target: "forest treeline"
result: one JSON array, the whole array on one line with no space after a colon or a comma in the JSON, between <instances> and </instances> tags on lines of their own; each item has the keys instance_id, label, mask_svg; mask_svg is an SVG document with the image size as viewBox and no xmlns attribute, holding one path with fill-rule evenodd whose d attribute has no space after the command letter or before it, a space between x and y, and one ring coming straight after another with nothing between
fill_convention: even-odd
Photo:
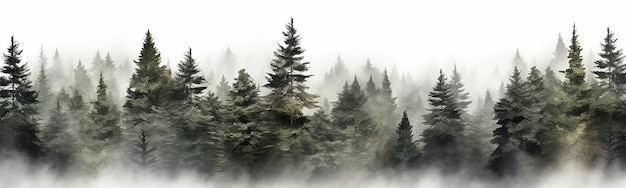
<instances>
[{"instance_id":1,"label":"forest treeline","mask_svg":"<svg viewBox=\"0 0 626 188\"><path fill-rule=\"evenodd\" d=\"M57 65L61 60L57 50L48 71L46 55L41 49L36 79L31 81L29 66L22 59L19 43L12 37L3 58L0 81L0 160L22 159L33 164L48 165L59 174L77 171L92 177L108 166L124 164L137 173L157 172L171 174L193 171L208 177L219 176L262 178L270 174L305 174L312 177L329 177L342 171L399 172L435 168L445 173L455 173L461 170L498 177L550 170L570 161L591 168L619 169L626 160L626 110L625 95L626 73L622 51L616 45L616 39L610 28L601 44L600 59L594 62L595 70L585 70L575 26L567 48L560 36L550 66L543 71L536 67L528 67L517 53L513 60L514 70L496 97L489 90L469 109L471 102L460 72L455 68L449 76L441 70L432 88L419 88L405 74L399 83L391 83L401 75L378 70L368 59L362 75L352 74L339 57L324 80L326 90L334 90L338 100L330 102L327 98L311 92L307 83L313 75L306 73L313 64L304 61L304 50L300 44L301 39L291 18L282 34L284 38L275 51L263 85L252 78L246 69L239 70L231 85L223 75L215 90L209 89L190 48L184 53L184 60L173 67L163 65L160 53L150 31L146 33L140 54L134 61L134 72L130 65L116 66L109 54L104 57L98 52L88 68L81 62L70 72ZM119 86L116 79L131 78L128 86ZM125 100L118 101L120 91L120 87L126 87ZM424 101L417 90L429 91ZM423 125L423 129L416 131L415 125ZM307 116L306 109L316 111ZM565 69L556 71L551 67L561 67ZM403 88L395 93L392 88Z\"/></svg>"}]
</instances>

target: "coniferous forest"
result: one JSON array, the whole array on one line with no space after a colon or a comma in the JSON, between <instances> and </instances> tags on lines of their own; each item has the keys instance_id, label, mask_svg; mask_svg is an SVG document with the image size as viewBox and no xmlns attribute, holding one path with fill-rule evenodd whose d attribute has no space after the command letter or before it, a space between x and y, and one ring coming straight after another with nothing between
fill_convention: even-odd
<instances>
[{"instance_id":1,"label":"coniferous forest","mask_svg":"<svg viewBox=\"0 0 626 188\"><path fill-rule=\"evenodd\" d=\"M251 181L242 187L254 187L252 183L285 177L314 184L331 180L342 182L358 176L367 178L406 181L431 173L441 178L463 176L456 185L464 181L484 181L504 183L495 185L508 187L511 179L540 177L567 167L619 176L626 166L626 69L622 48L616 45L617 36L610 27L597 43L602 47L594 60L584 59L576 25L567 33L558 37L551 61L542 66L530 66L517 51L506 64L511 70L497 88L489 88L479 93L470 93L467 87L480 83L468 82L457 64L452 70L440 69L433 78L426 79L393 69L379 68L369 58L360 63L361 70L349 69L339 54L325 75L313 75L309 69L319 64L307 61L307 50L297 24L292 17L286 23L270 62L263 62L267 68L260 80L255 69L235 69L235 53L229 48L224 53L218 69L203 69L193 48L180 49L180 62L161 59L157 30L146 31L138 54L129 61L119 62L103 51L97 51L92 60L77 60L72 67L65 66L58 50L52 53L40 48L37 62L27 62L22 56L23 50L34 48L21 46L18 37L5 36L0 79L0 162L20 161L28 165L27 174L36 174L42 170L59 178L94 179L121 168L126 175L138 178L153 176L175 179L189 173L202 181L229 182ZM313 77L319 77L323 90L311 89ZM0 185L8 186L15 182L0 179ZM339 184L348 187L369 186L360 184ZM430 186L418 182L409 186ZM3 175L12 168L3 168ZM520 186L533 186L532 182Z\"/></svg>"}]
</instances>

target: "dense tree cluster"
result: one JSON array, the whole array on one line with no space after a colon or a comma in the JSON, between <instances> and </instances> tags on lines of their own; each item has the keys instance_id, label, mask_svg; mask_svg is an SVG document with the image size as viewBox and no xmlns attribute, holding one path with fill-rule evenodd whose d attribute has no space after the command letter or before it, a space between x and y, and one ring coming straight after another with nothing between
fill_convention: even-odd
<instances>
[{"instance_id":1,"label":"dense tree cluster","mask_svg":"<svg viewBox=\"0 0 626 188\"><path fill-rule=\"evenodd\" d=\"M416 85L410 73L399 73L397 69L379 69L368 58L362 70L351 71L339 55L323 80L326 91L316 94L309 90L310 63L305 60L301 39L292 18L286 25L282 41L275 50L263 85L251 76L249 70L241 69L230 83L228 78L234 71L236 61L232 51L228 47L220 66L227 71L215 85L210 85L189 47L176 67L164 64L151 31L146 32L141 51L134 64L117 65L109 53L104 56L98 51L89 65L80 60L70 69L64 69L58 49L49 64L43 48L39 51L37 73L32 76L28 64L23 62L18 42L12 36L0 69L0 159L17 158L48 165L59 174L79 169L85 175L94 175L109 165L133 165L138 173L156 172L174 174L190 170L210 178L220 175L255 178L278 173L304 173L314 177L327 177L345 170L370 171L403 171L435 168L444 173L456 173L462 170L501 177L548 170L558 166L562 161L575 162L591 167L621 168L626 160L626 67L622 50L618 48L613 30L608 29L592 71L584 62L575 26L567 48L560 34L552 59L545 69L527 65L517 50L513 60L512 73L496 92L488 89L483 95L468 93L462 74L455 64L449 78L441 69L436 80L428 80L428 84ZM123 98L118 80L130 79Z\"/></svg>"}]
</instances>

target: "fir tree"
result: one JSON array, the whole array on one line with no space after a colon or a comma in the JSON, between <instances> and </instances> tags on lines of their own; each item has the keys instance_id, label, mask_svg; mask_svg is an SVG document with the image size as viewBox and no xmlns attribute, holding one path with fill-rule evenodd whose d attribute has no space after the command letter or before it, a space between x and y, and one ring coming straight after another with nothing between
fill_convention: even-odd
<instances>
[{"instance_id":1,"label":"fir tree","mask_svg":"<svg viewBox=\"0 0 626 188\"><path fill-rule=\"evenodd\" d=\"M43 130L41 139L47 151L47 157L50 162L53 169L59 173L65 173L70 166L76 162L76 153L78 150L76 146L76 139L70 131L68 115L64 111L58 99L54 108L50 110L50 117L47 121Z\"/></svg>"},{"instance_id":2,"label":"fir tree","mask_svg":"<svg viewBox=\"0 0 626 188\"><path fill-rule=\"evenodd\" d=\"M526 146L536 146L536 126L533 122L533 113L530 107L529 87L522 79L520 71L515 67L513 74L510 79L510 82L507 86L505 97L500 99L494 108L495 112L495 118L499 127L492 132L494 137L491 142L498 146L491 154L486 168L499 176L514 175L519 171L521 167L532 167L533 163L522 161L523 157L529 149L533 149Z\"/></svg>"},{"instance_id":3,"label":"fir tree","mask_svg":"<svg viewBox=\"0 0 626 188\"><path fill-rule=\"evenodd\" d=\"M392 145L391 165L397 169L404 169L409 168L415 166L416 161L418 156L418 151L416 146L413 140L413 136L412 131L413 126L411 125L406 112L404 112L402 119L396 130L396 134L393 139L395 139Z\"/></svg>"},{"instance_id":4,"label":"fir tree","mask_svg":"<svg viewBox=\"0 0 626 188\"><path fill-rule=\"evenodd\" d=\"M559 33L557 42L555 47L555 51L553 53L554 57L552 58L550 62L549 67L557 68L557 70L561 68L565 68L565 65L567 61L568 50L564 43L560 33Z\"/></svg>"},{"instance_id":5,"label":"fir tree","mask_svg":"<svg viewBox=\"0 0 626 188\"><path fill-rule=\"evenodd\" d=\"M597 133L597 138L591 138L600 143L601 151L599 158L601 158L605 161L607 166L614 165L615 161L626 158L626 151L624 145L626 142L626 126L623 122L625 113L622 99L624 95L624 85L626 82L626 65L623 64L623 54L621 49L617 49L616 44L617 39L614 38L614 33L607 27L607 34L601 46L603 51L599 55L602 59L595 61L596 71L592 71L600 81L599 98L592 103L592 108L595 112L590 130Z\"/></svg>"},{"instance_id":6,"label":"fir tree","mask_svg":"<svg viewBox=\"0 0 626 188\"><path fill-rule=\"evenodd\" d=\"M468 148L468 161L475 161L475 162L467 165L471 169L482 169L485 165L489 158L490 152L496 148L494 146L490 141L492 137L492 132L496 127L496 122L494 119L494 103L493 98L489 90L487 90L484 99L476 106L476 110L471 118L467 127L468 140L466 144Z\"/></svg>"},{"instance_id":7,"label":"fir tree","mask_svg":"<svg viewBox=\"0 0 626 188\"><path fill-rule=\"evenodd\" d=\"M105 61L103 60L99 51L97 51L92 61L91 66L89 70L93 76L97 75L104 71L104 65Z\"/></svg>"},{"instance_id":8,"label":"fir tree","mask_svg":"<svg viewBox=\"0 0 626 188\"><path fill-rule=\"evenodd\" d=\"M346 161L348 166L353 167L365 166L365 163L368 162L373 155L373 147L372 147L374 140L372 138L378 134L375 123L372 121L365 105L367 101L367 97L362 89L355 76L353 83L349 85L346 81L342 91L338 95L338 99L335 103L331 113L333 121L332 122L333 126L342 131L338 138L350 146L350 150L345 152L351 155L358 157L351 161Z\"/></svg>"},{"instance_id":9,"label":"fir tree","mask_svg":"<svg viewBox=\"0 0 626 188\"><path fill-rule=\"evenodd\" d=\"M369 79L366 85L365 92L367 96L368 96L370 100L375 101L376 101L376 97L378 96L378 89L377 89L375 84L373 80L371 74L369 78Z\"/></svg>"},{"instance_id":10,"label":"fir tree","mask_svg":"<svg viewBox=\"0 0 626 188\"><path fill-rule=\"evenodd\" d=\"M178 69L175 80L175 91L179 96L174 97L174 101L171 101L171 105L167 107L171 113L170 116L171 127L176 134L172 144L168 150L168 158L162 158L170 163L170 168L178 168L195 170L208 175L212 175L220 171L221 165L222 149L220 139L222 133L215 118L209 114L207 114L200 104L203 100L198 96L206 87L199 85L205 82L204 77L200 75L190 49L185 55L185 60L178 63ZM174 156L174 159L169 157Z\"/></svg>"},{"instance_id":11,"label":"fir tree","mask_svg":"<svg viewBox=\"0 0 626 188\"><path fill-rule=\"evenodd\" d=\"M528 65L527 64L521 56L519 50L517 48L515 56L512 62L512 67L518 68L518 70L521 70L522 75L526 74L528 69Z\"/></svg>"},{"instance_id":12,"label":"fir tree","mask_svg":"<svg viewBox=\"0 0 626 188\"><path fill-rule=\"evenodd\" d=\"M286 25L286 30L282 33L284 37L284 44L279 44L274 54L274 58L270 64L271 68L271 72L267 74L266 80L269 82L263 86L270 89L270 93L264 96L264 100L267 105L265 111L262 115L267 124L277 129L279 133L279 140L278 144L281 149L279 156L285 160L278 160L282 162L292 161L297 163L303 156L302 141L300 137L302 129L301 129L308 120L304 115L302 111L303 108L317 108L316 101L317 95L310 93L307 91L306 80L312 76L305 73L309 70L309 62L303 62L303 56L304 50L300 45L301 38L294 26L293 18Z\"/></svg>"},{"instance_id":13,"label":"fir tree","mask_svg":"<svg viewBox=\"0 0 626 188\"><path fill-rule=\"evenodd\" d=\"M339 166L342 160L344 160L349 157L343 151L346 147L345 142L341 140L341 131L335 126L333 126L332 121L327 112L320 109L311 116L311 121L306 125L306 136L310 137L313 146L314 154L309 157L308 161L313 169L311 175L313 178L330 177L339 171Z\"/></svg>"},{"instance_id":14,"label":"fir tree","mask_svg":"<svg viewBox=\"0 0 626 188\"><path fill-rule=\"evenodd\" d=\"M38 137L39 131L37 121L35 117L37 113L35 105L38 103L37 98L37 92L31 89L32 81L29 80L29 71L27 63L21 63L21 56L22 50L19 50L19 44L12 35L10 45L4 55L4 64L0 69L0 71L6 75L6 77L0 77L0 101L6 110L0 116L0 125L3 125L3 130L2 150L6 148L13 148L18 152L25 155L28 159L33 160L39 158L42 154L42 146L40 138Z\"/></svg>"},{"instance_id":15,"label":"fir tree","mask_svg":"<svg viewBox=\"0 0 626 188\"><path fill-rule=\"evenodd\" d=\"M457 103L457 107L461 112L463 114L467 115L467 108L471 101L469 101L469 93L465 91L464 86L461 79L462 79L461 75L457 70L457 68L455 64L454 67L450 82L449 84L452 97L456 102Z\"/></svg>"},{"instance_id":16,"label":"fir tree","mask_svg":"<svg viewBox=\"0 0 626 188\"><path fill-rule=\"evenodd\" d=\"M590 89L585 79L586 73L585 69L582 63L583 60L581 54L582 49L578 41L578 35L574 24L572 33L571 44L568 51L569 67L564 71L565 75L565 80L563 84L565 95L561 107L564 108L564 117L560 120L565 129L574 134L569 143L576 143L570 147L576 152L576 159L586 164L589 164L596 159L599 152L598 150L597 131L593 129L593 126L589 126L590 116Z\"/></svg>"},{"instance_id":17,"label":"fir tree","mask_svg":"<svg viewBox=\"0 0 626 188\"><path fill-rule=\"evenodd\" d=\"M195 61L192 56L192 51L190 47L188 52L186 52L184 61L178 64L178 71L176 74L175 87L177 91L175 91L177 97L181 97L179 99L190 101L208 87L202 86L206 81L202 75L199 75L200 71L197 67L198 65Z\"/></svg>"},{"instance_id":18,"label":"fir tree","mask_svg":"<svg viewBox=\"0 0 626 188\"><path fill-rule=\"evenodd\" d=\"M262 110L260 103L261 99L258 93L258 89L249 74L243 69L238 72L238 76L235 80L224 104L228 110L226 120L227 124L225 145L226 155L230 164L233 173L248 173L254 177L259 175L260 171L268 161L273 149L272 141L275 137L266 126L261 125L258 115Z\"/></svg>"},{"instance_id":19,"label":"fir tree","mask_svg":"<svg viewBox=\"0 0 626 188\"><path fill-rule=\"evenodd\" d=\"M40 68L35 85L35 89L38 91L38 98L41 103L40 103L43 108L41 109L48 109L48 107L52 102L52 94L50 90L50 86L48 76L46 72L46 68L45 67L47 63L47 59L43 51L43 48L40 49L39 60Z\"/></svg>"},{"instance_id":20,"label":"fir tree","mask_svg":"<svg viewBox=\"0 0 626 188\"><path fill-rule=\"evenodd\" d=\"M74 88L79 90L83 96L91 96L92 93L93 95L93 90L94 90L91 78L88 74L87 70L86 69L80 60L79 61L76 67L73 72L74 72Z\"/></svg>"},{"instance_id":21,"label":"fir tree","mask_svg":"<svg viewBox=\"0 0 626 188\"><path fill-rule=\"evenodd\" d=\"M231 89L231 87L226 80L224 75L223 74L219 84L216 87L216 94L218 98L222 101L223 101L227 98L226 97Z\"/></svg>"},{"instance_id":22,"label":"fir tree","mask_svg":"<svg viewBox=\"0 0 626 188\"><path fill-rule=\"evenodd\" d=\"M397 106L396 101L396 97L394 97L391 87L391 82L387 73L387 70L384 70L383 74L383 78L382 82L381 87L378 91L378 95L377 98L370 98L367 100L376 100L377 104L374 112L375 112L372 116L379 128L378 129L383 136L389 137L393 135L394 126L399 118L399 114L395 113Z\"/></svg>"},{"instance_id":23,"label":"fir tree","mask_svg":"<svg viewBox=\"0 0 626 188\"><path fill-rule=\"evenodd\" d=\"M138 135L138 139L134 145L133 149L131 151L132 156L131 159L135 164L139 166L141 171L144 172L149 171L156 164L158 160L155 156L154 152L156 151L156 148L152 146L148 140L148 135L144 130L140 130Z\"/></svg>"},{"instance_id":24,"label":"fir tree","mask_svg":"<svg viewBox=\"0 0 626 188\"><path fill-rule=\"evenodd\" d=\"M437 84L429 94L429 103L432 107L429 114L424 116L425 122L429 127L422 132L422 142L424 143L423 152L423 164L427 164L434 167L440 167L445 172L450 172L459 168L461 164L462 160L460 144L463 130L465 126L461 120L461 113L452 97L450 87L445 76L441 70L439 75Z\"/></svg>"},{"instance_id":25,"label":"fir tree","mask_svg":"<svg viewBox=\"0 0 626 188\"><path fill-rule=\"evenodd\" d=\"M602 59L595 61L597 71L592 71L600 81L601 85L608 91L623 95L623 84L626 83L626 65L623 64L623 54L622 49L617 49L616 44L617 39L614 39L614 33L607 27L607 34L604 39L604 43L601 44L602 52L598 54Z\"/></svg>"}]
</instances>

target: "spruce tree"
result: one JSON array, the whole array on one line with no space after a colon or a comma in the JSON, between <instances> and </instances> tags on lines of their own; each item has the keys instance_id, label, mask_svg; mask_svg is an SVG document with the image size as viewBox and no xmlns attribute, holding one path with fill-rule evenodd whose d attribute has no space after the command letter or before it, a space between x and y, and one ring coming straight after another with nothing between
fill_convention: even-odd
<instances>
[{"instance_id":1,"label":"spruce tree","mask_svg":"<svg viewBox=\"0 0 626 188\"><path fill-rule=\"evenodd\" d=\"M483 100L476 107L476 109L470 119L466 130L468 135L467 136L468 161L475 161L467 166L471 169L482 169L486 164L489 158L490 152L495 149L495 145L490 142L492 138L492 132L496 127L496 122L494 119L494 101L490 91L487 89Z\"/></svg>"},{"instance_id":2,"label":"spruce tree","mask_svg":"<svg viewBox=\"0 0 626 188\"><path fill-rule=\"evenodd\" d=\"M76 67L73 72L74 72L74 88L79 90L83 96L90 96L93 94L93 90L94 90L91 78L88 74L88 73L85 67L82 63L83 62L79 60L79 61Z\"/></svg>"},{"instance_id":3,"label":"spruce tree","mask_svg":"<svg viewBox=\"0 0 626 188\"><path fill-rule=\"evenodd\" d=\"M261 124L258 114L262 112L261 100L258 89L250 75L243 68L238 72L238 76L235 80L225 102L225 106L227 110L226 116L226 133L225 148L226 154L232 173L240 174L245 173L254 177L258 176L265 164L267 164L273 150L275 149L273 145L275 136L268 127Z\"/></svg>"},{"instance_id":4,"label":"spruce tree","mask_svg":"<svg viewBox=\"0 0 626 188\"><path fill-rule=\"evenodd\" d=\"M204 102L199 95L207 88L200 85L205 82L204 77L200 74L194 59L193 60L191 49L185 53L185 59L178 64L178 70L174 81L174 85L176 96L172 96L173 99L167 108L170 113L170 126L176 134L172 144L168 145L167 157L162 160L168 160L171 170L184 169L188 169L197 171L206 175L212 175L218 172L221 167L222 148L220 140L222 132L219 128L219 124L213 116L207 114L200 103Z\"/></svg>"},{"instance_id":5,"label":"spruce tree","mask_svg":"<svg viewBox=\"0 0 626 188\"><path fill-rule=\"evenodd\" d=\"M3 55L4 63L0 70L7 77L0 77L0 101L6 110L0 116L0 124L3 127L2 150L6 148L12 148L21 154L25 155L27 159L34 160L38 158L42 155L42 144L40 138L38 137L39 131L37 120L35 116L37 113L35 105L39 102L37 99L37 92L31 89L32 81L29 80L29 71L27 63L21 63L21 56L22 50L18 49L20 44L11 36L11 45L7 48L7 52Z\"/></svg>"},{"instance_id":6,"label":"spruce tree","mask_svg":"<svg viewBox=\"0 0 626 188\"><path fill-rule=\"evenodd\" d=\"M278 153L283 160L279 160L279 162L287 162L291 161L297 163L303 156L302 139L297 135L301 135L302 128L308 120L304 115L302 111L303 108L317 108L316 101L317 95L307 92L306 80L312 76L305 73L309 70L309 62L304 62L303 49L300 45L301 38L294 26L293 18L286 25L286 31L282 32L284 39L283 44L279 44L274 54L274 58L270 64L271 68L271 72L266 74L268 83L263 86L271 90L263 99L267 105L263 115L265 123L278 130L279 134L279 140L278 144L282 151Z\"/></svg>"},{"instance_id":7,"label":"spruce tree","mask_svg":"<svg viewBox=\"0 0 626 188\"><path fill-rule=\"evenodd\" d=\"M56 102L56 106L50 110L50 115L42 131L42 137L41 139L44 144L47 153L46 156L51 164L51 168L55 170L58 173L65 173L76 161L76 152L79 150L76 146L76 139L70 131L69 118L58 100Z\"/></svg>"},{"instance_id":8,"label":"spruce tree","mask_svg":"<svg viewBox=\"0 0 626 188\"><path fill-rule=\"evenodd\" d=\"M452 97L452 94L447 79L441 70L439 75L437 84L429 94L429 103L432 107L429 114L424 115L425 124L430 127L426 129L421 134L424 145L423 150L423 159L422 163L434 167L439 167L445 172L451 172L459 168L463 159L460 146L463 132L465 126L461 119L461 113Z\"/></svg>"},{"instance_id":9,"label":"spruce tree","mask_svg":"<svg viewBox=\"0 0 626 188\"><path fill-rule=\"evenodd\" d=\"M578 35L574 24L571 41L568 52L569 66L565 71L565 80L563 84L563 88L565 92L564 101L561 107L564 108L564 117L560 120L564 128L575 135L567 142L576 143L571 146L576 154L575 159L583 163L590 165L596 159L599 152L597 136L597 132L593 127L589 125L591 116L590 105L590 98L591 91L585 79L586 73L585 69L582 63L582 58L581 53L582 49L578 41Z\"/></svg>"},{"instance_id":10,"label":"spruce tree","mask_svg":"<svg viewBox=\"0 0 626 188\"><path fill-rule=\"evenodd\" d=\"M137 141L134 144L131 151L131 160L140 168L140 172L144 173L150 171L154 167L158 160L155 156L154 152L156 151L156 148L150 144L147 133L143 130L140 130L139 132Z\"/></svg>"},{"instance_id":11,"label":"spruce tree","mask_svg":"<svg viewBox=\"0 0 626 188\"><path fill-rule=\"evenodd\" d=\"M216 87L216 96L222 101L223 101L227 98L226 97L231 89L231 87L226 80L224 75L223 74L219 84Z\"/></svg>"},{"instance_id":12,"label":"spruce tree","mask_svg":"<svg viewBox=\"0 0 626 188\"><path fill-rule=\"evenodd\" d=\"M396 130L396 135L392 138L395 139L392 146L391 165L397 169L405 169L410 168L415 166L417 161L418 156L418 152L417 147L413 141L413 137L412 130L413 126L411 125L406 112L404 112L402 119Z\"/></svg>"},{"instance_id":13,"label":"spruce tree","mask_svg":"<svg viewBox=\"0 0 626 188\"><path fill-rule=\"evenodd\" d=\"M599 158L602 158L607 166L615 165L615 161L626 158L626 152L624 144L626 144L626 124L624 124L625 117L624 102L620 100L624 97L624 85L626 82L626 65L623 64L623 57L622 49L617 49L616 44L617 39L614 38L614 33L607 27L607 34L601 46L603 51L599 55L602 59L595 61L596 71L592 71L600 81L599 98L592 103L592 108L595 112L592 125L593 131L598 133L597 138L601 145L601 152Z\"/></svg>"},{"instance_id":14,"label":"spruce tree","mask_svg":"<svg viewBox=\"0 0 626 188\"><path fill-rule=\"evenodd\" d=\"M49 107L52 103L52 95L50 87L48 75L47 76L46 69L47 59L43 51L43 48L40 49L39 60L40 67L39 72L35 85L35 88L38 92L38 97L39 101L41 101L40 105L42 108L40 109L48 109Z\"/></svg>"},{"instance_id":15,"label":"spruce tree","mask_svg":"<svg viewBox=\"0 0 626 188\"><path fill-rule=\"evenodd\" d=\"M457 70L457 68L455 64L454 67L453 71L449 85L450 85L450 89L452 96L452 98L456 101L457 105L462 114L467 115L467 108L471 101L469 101L469 93L465 91L464 86L461 75Z\"/></svg>"},{"instance_id":16,"label":"spruce tree","mask_svg":"<svg viewBox=\"0 0 626 188\"><path fill-rule=\"evenodd\" d=\"M321 109L320 109L311 116L311 120L306 126L306 136L310 137L313 146L314 154L308 157L309 165L313 168L311 174L312 178L331 177L340 170L339 168L342 160L350 157L345 152L341 152L346 148L345 142L341 140L342 130L333 125L332 121L327 112Z\"/></svg>"},{"instance_id":17,"label":"spruce tree","mask_svg":"<svg viewBox=\"0 0 626 188\"><path fill-rule=\"evenodd\" d=\"M554 57L551 60L549 66L550 67L556 68L557 70L565 67L567 60L568 50L564 43L563 39L560 33L559 33L557 42L555 47L555 51L553 53Z\"/></svg>"},{"instance_id":18,"label":"spruce tree","mask_svg":"<svg viewBox=\"0 0 626 188\"><path fill-rule=\"evenodd\" d=\"M394 131L394 126L399 118L399 114L396 113L397 104L396 103L396 97L393 96L393 92L391 88L391 83L386 69L383 73L383 78L380 89L378 91L378 96L375 98L368 97L368 101L375 100L377 104L374 110L372 116L378 126L378 130L380 131L381 135L388 138L392 136Z\"/></svg>"},{"instance_id":19,"label":"spruce tree","mask_svg":"<svg viewBox=\"0 0 626 188\"><path fill-rule=\"evenodd\" d=\"M515 55L515 56L512 61L512 67L518 68L518 70L521 70L521 74L523 75L527 74L528 66L524 59L522 58L520 54L519 49L517 49Z\"/></svg>"},{"instance_id":20,"label":"spruce tree","mask_svg":"<svg viewBox=\"0 0 626 188\"><path fill-rule=\"evenodd\" d=\"M349 161L346 161L348 167L363 167L373 156L374 148L372 147L374 144L374 137L378 135L378 131L375 124L367 111L367 107L365 105L367 101L367 97L361 88L355 75L354 81L350 84L345 83L342 91L338 95L338 99L335 103L331 113L333 121L332 122L333 126L340 130L341 130L338 139L344 141L349 146L349 150L344 151L348 154L356 157Z\"/></svg>"},{"instance_id":21,"label":"spruce tree","mask_svg":"<svg viewBox=\"0 0 626 188\"><path fill-rule=\"evenodd\" d=\"M533 113L530 106L531 102L528 84L524 82L521 76L521 72L515 67L513 74L510 78L510 82L507 86L505 96L498 101L494 108L495 116L498 126L493 132L494 138L490 141L498 146L491 154L486 169L490 170L499 176L513 175L517 174L521 167L532 167L534 161L527 162L522 160L524 155L529 154L525 151L532 149L527 146L536 146L536 124L533 123Z\"/></svg>"},{"instance_id":22,"label":"spruce tree","mask_svg":"<svg viewBox=\"0 0 626 188\"><path fill-rule=\"evenodd\" d=\"M91 63L91 65L89 70L91 73L91 75L98 75L103 72L104 72L104 60L103 60L99 51L98 49Z\"/></svg>"}]
</instances>

